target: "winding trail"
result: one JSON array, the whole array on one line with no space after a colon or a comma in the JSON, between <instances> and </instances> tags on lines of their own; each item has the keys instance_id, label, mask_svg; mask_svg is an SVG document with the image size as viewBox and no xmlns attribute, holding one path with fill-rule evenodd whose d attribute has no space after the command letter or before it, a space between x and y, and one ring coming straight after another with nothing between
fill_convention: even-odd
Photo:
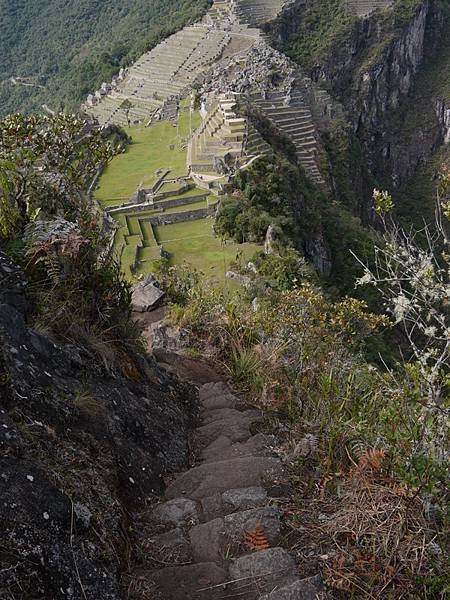
<instances>
[{"instance_id":1,"label":"winding trail","mask_svg":"<svg viewBox=\"0 0 450 600\"><path fill-rule=\"evenodd\" d=\"M285 469L275 450L276 445L274 436L256 432L264 414L244 405L223 382L211 382L201 386L199 391L200 421L193 433L193 443L197 460L195 466L176 477L167 487L165 498L151 513L155 534L150 541L159 554L159 563L171 565L145 573L155 586L155 600L216 600L228 598L247 600L315 600L329 598L324 589L320 576L300 579L295 559L282 546L282 512L277 506L277 498L287 494L289 488ZM252 551L246 543L246 534L262 531L261 550Z\"/></svg>"}]
</instances>

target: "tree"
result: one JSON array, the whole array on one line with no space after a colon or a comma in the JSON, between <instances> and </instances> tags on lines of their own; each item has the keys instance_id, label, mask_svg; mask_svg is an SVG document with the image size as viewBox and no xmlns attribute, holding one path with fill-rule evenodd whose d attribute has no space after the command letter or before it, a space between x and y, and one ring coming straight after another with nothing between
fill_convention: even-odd
<instances>
[{"instance_id":1,"label":"tree","mask_svg":"<svg viewBox=\"0 0 450 600\"><path fill-rule=\"evenodd\" d=\"M114 152L112 145L105 140L100 131L89 129L86 123L71 115L59 114L50 116L46 115L13 115L0 122L0 236L5 239L15 238L21 235L26 225L40 213L49 218L59 215L71 220L76 219L87 203L86 190L100 166L108 161Z\"/></svg>"},{"instance_id":2,"label":"tree","mask_svg":"<svg viewBox=\"0 0 450 600\"><path fill-rule=\"evenodd\" d=\"M120 109L124 111L126 116L127 122L129 128L131 125L131 123L129 115L130 111L134 106L131 101L128 98L124 100L120 106Z\"/></svg>"}]
</instances>

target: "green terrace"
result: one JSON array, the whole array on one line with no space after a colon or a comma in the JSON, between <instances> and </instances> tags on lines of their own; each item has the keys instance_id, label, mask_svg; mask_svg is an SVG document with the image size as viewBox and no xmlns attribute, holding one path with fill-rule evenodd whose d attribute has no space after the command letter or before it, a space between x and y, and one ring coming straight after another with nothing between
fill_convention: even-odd
<instances>
[{"instance_id":1,"label":"green terrace","mask_svg":"<svg viewBox=\"0 0 450 600\"><path fill-rule=\"evenodd\" d=\"M186 175L187 141L190 136L190 132L199 126L201 118L197 110L191 114L189 107L181 105L178 115L178 123L166 122L157 122L148 127L141 125L133 126L125 130L132 139L132 142L123 153L113 158L105 170L95 192L95 196L102 206L107 208L119 205L127 201L140 185L144 187L151 187L156 180L155 173L159 170L169 170L172 178Z\"/></svg>"},{"instance_id":2,"label":"green terrace","mask_svg":"<svg viewBox=\"0 0 450 600\"><path fill-rule=\"evenodd\" d=\"M210 279L221 283L225 281L225 273L238 255L248 259L256 250L258 246L251 244L238 245L230 241L226 243L215 237L213 229L214 218L206 218L219 199L207 190L197 187L187 175L187 144L192 131L200 125L200 116L198 112L190 111L190 98L180 102L177 122L157 122L148 127L134 126L128 129L132 142L123 153L115 157L104 171L95 192L96 199L109 213L117 223L113 251L120 261L126 277L131 281L137 276L151 272L153 261L161 258L162 249L172 264L188 263L208 275ZM141 190L138 203L135 196L137 189Z\"/></svg>"},{"instance_id":3,"label":"green terrace","mask_svg":"<svg viewBox=\"0 0 450 600\"><path fill-rule=\"evenodd\" d=\"M163 209L151 209L121 213L113 215L119 226L115 236L113 250L120 260L126 276L131 279L134 273L149 271L143 263L160 257L160 249L155 237L150 219L160 215L178 214L189 211L194 211L207 208L210 201L217 202L217 198L211 198L206 195L202 200L180 206Z\"/></svg>"},{"instance_id":4,"label":"green terrace","mask_svg":"<svg viewBox=\"0 0 450 600\"><path fill-rule=\"evenodd\" d=\"M237 259L247 261L254 255L256 251L262 249L258 245L249 243L237 244L231 241L223 241L215 236L213 228L214 224L214 218L203 219L155 227L155 238L170 255L171 264L178 264L187 263L206 275L212 283L234 285L225 278L225 273Z\"/></svg>"}]
</instances>

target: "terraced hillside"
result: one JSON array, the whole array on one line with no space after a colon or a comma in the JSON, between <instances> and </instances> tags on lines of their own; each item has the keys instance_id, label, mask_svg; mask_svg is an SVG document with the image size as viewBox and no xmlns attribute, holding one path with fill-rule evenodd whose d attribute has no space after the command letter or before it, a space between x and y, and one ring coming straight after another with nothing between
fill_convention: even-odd
<instances>
[{"instance_id":1,"label":"terraced hillside","mask_svg":"<svg viewBox=\"0 0 450 600\"><path fill-rule=\"evenodd\" d=\"M191 172L214 176L215 172L226 173L230 167L234 170L241 168L258 156L270 150L269 145L265 143L256 130L252 129L246 118L240 117L235 113L236 101L235 96L223 94L218 99L214 99L200 126L194 133L190 142L189 149L188 162Z\"/></svg>"},{"instance_id":2,"label":"terraced hillside","mask_svg":"<svg viewBox=\"0 0 450 600\"><path fill-rule=\"evenodd\" d=\"M231 4L235 13L241 21L253 27L257 27L274 19L289 2L291 0L231 0Z\"/></svg>"},{"instance_id":3,"label":"terraced hillside","mask_svg":"<svg viewBox=\"0 0 450 600\"><path fill-rule=\"evenodd\" d=\"M360 17L363 17L367 16L376 10L383 10L387 8L392 5L392 0L348 0L348 4L350 9L354 12Z\"/></svg>"},{"instance_id":4,"label":"terraced hillside","mask_svg":"<svg viewBox=\"0 0 450 600\"><path fill-rule=\"evenodd\" d=\"M272 122L276 127L294 143L298 161L316 183L325 183L317 165L317 158L318 144L316 136L316 129L312 118L311 111L305 101L304 95L296 88L290 97L289 103L286 102L286 95L282 92L273 92L263 98L259 95L252 96L251 100Z\"/></svg>"},{"instance_id":5,"label":"terraced hillside","mask_svg":"<svg viewBox=\"0 0 450 600\"><path fill-rule=\"evenodd\" d=\"M113 79L111 84L103 84L102 88L93 95L88 96L84 109L96 118L103 125L113 122L124 126L128 123L147 122L160 110L167 106L171 99L185 96L189 93L194 82L210 65L218 59L232 39L226 32L200 26L186 28L168 38L151 51L145 54L127 70L122 70L117 78Z\"/></svg>"},{"instance_id":6,"label":"terraced hillside","mask_svg":"<svg viewBox=\"0 0 450 600\"><path fill-rule=\"evenodd\" d=\"M173 246L173 241L201 239L213 239L211 227L202 222L213 214L222 194L226 194L233 174L249 165L260 156L271 151L270 140L261 135L261 117L282 138L289 140L295 151L294 158L314 183L326 189L327 183L320 169L320 131L342 115L342 110L327 93L308 78L295 63L269 45L259 27L276 17L287 3L280 0L216 0L201 21L172 35L165 40L87 98L82 109L102 126L116 124L132 128L144 141L132 144L125 155L117 157L100 182L97 197L119 225L115 239L115 248L129 277L146 271L150 262L159 256L167 255L167 241L171 247L170 253L180 259L183 252ZM359 16L388 4L386 0L352 0L351 7ZM242 112L242 107L248 105L252 109L247 117ZM174 239L165 228L175 228ZM260 116L252 119L251 111ZM191 233L184 237L183 229Z\"/></svg>"}]
</instances>

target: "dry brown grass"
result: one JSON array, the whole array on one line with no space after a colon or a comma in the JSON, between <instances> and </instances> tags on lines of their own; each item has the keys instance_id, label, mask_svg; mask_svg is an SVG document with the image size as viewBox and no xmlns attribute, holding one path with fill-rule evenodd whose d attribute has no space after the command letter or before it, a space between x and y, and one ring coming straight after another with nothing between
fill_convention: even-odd
<instances>
[{"instance_id":1,"label":"dry brown grass","mask_svg":"<svg viewBox=\"0 0 450 600\"><path fill-rule=\"evenodd\" d=\"M382 473L384 454L381 450L370 450L360 458L359 462L352 469L342 485L338 508L327 521L326 528L338 550L332 563L326 566L325 575L327 582L331 587L368 598L413 598L415 578L426 577L430 572L430 562L437 549L431 529L423 513L423 505L417 489L398 483Z\"/></svg>"}]
</instances>

